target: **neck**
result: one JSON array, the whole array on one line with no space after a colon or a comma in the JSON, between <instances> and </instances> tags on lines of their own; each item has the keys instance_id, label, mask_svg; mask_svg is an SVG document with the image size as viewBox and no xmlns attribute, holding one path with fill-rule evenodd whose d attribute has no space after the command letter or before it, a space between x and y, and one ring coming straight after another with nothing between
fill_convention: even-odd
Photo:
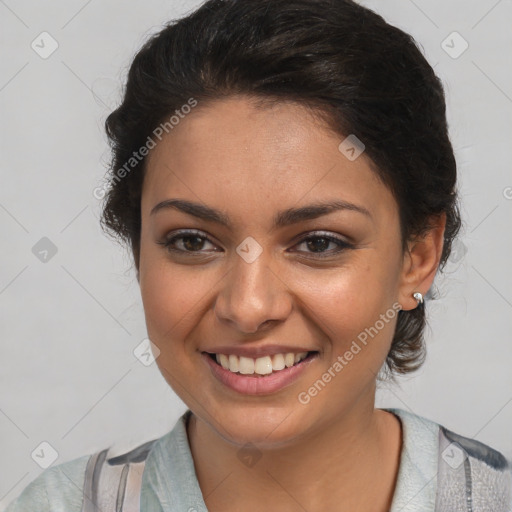
<instances>
[{"instance_id":1,"label":"neck","mask_svg":"<svg viewBox=\"0 0 512 512\"><path fill-rule=\"evenodd\" d=\"M365 409L354 408L343 416L337 417L317 431L308 433L295 443L273 449L254 450L252 459L241 459L241 447L228 442L202 420L192 414L188 427L188 434L198 479L208 510L235 510L254 511L278 509L282 511L308 510L308 512L323 511L389 511L396 482L402 443L400 421L390 413L374 408L373 404Z\"/></svg>"}]
</instances>

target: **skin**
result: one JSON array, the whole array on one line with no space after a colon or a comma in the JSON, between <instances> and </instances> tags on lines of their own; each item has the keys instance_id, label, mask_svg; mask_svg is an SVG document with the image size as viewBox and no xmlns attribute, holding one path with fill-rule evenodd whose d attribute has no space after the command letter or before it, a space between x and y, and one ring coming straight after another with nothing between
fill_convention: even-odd
<instances>
[{"instance_id":1,"label":"skin","mask_svg":"<svg viewBox=\"0 0 512 512\"><path fill-rule=\"evenodd\" d=\"M389 350L397 317L387 323L355 357L307 405L298 402L298 393L305 391L349 348L353 340L398 301L405 311L418 306L412 292L426 293L432 283L441 257L445 217L422 239L408 245L408 252L401 252L398 206L389 190L378 180L365 154L350 162L337 148L344 137L331 131L299 104L281 102L278 106L257 108L249 97L235 96L198 106L157 144L148 157L142 196L141 250L138 274L149 337L161 352L156 361L163 376L194 414L187 428L197 476L209 511L367 511L384 512L390 508L399 467L402 436L400 421L392 414L375 408L376 377ZM263 396L248 396L233 391L217 381L201 358L201 352L219 345L261 346L274 343L319 350L319 356L291 386ZM368 209L372 217L348 209L271 231L272 218L279 210L340 198ZM231 229L169 208L151 216L150 211L158 202L172 198L188 199L223 211L232 221ZM158 242L181 229L198 229L208 240L179 240L173 247L200 252L175 255ZM336 243L320 246L317 234L309 243L303 239L319 230L352 242L354 247L335 254ZM235 249L250 235L264 250L250 265L238 255ZM248 441L261 456L254 466L246 466L236 455Z\"/></svg>"}]
</instances>

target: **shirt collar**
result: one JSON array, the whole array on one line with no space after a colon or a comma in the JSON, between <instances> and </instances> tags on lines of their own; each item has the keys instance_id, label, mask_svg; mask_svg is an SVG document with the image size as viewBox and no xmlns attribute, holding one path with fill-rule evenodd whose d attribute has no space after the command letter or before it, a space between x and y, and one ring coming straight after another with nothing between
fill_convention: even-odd
<instances>
[{"instance_id":1,"label":"shirt collar","mask_svg":"<svg viewBox=\"0 0 512 512\"><path fill-rule=\"evenodd\" d=\"M141 512L173 512L177 510L191 512L208 512L198 482L188 439L186 428L191 411L187 410L179 419L172 430L157 440L148 455L143 474L141 492ZM403 439L398 476L390 512L422 512L426 510L434 510L437 481L438 444L439 426L434 422L401 409L393 408L382 409L397 415L402 425Z\"/></svg>"},{"instance_id":2,"label":"shirt collar","mask_svg":"<svg viewBox=\"0 0 512 512\"><path fill-rule=\"evenodd\" d=\"M179 419L171 431L156 441L147 457L142 479L141 494L141 512L173 512L177 511L192 512L208 512L204 502L196 475L186 429L188 419L192 413L188 409Z\"/></svg>"},{"instance_id":3,"label":"shirt collar","mask_svg":"<svg viewBox=\"0 0 512 512\"><path fill-rule=\"evenodd\" d=\"M383 410L393 413L398 417L402 424L403 440L396 486L390 512L415 512L434 511L437 486L439 425L432 421L402 409L394 408L383 408Z\"/></svg>"}]
</instances>

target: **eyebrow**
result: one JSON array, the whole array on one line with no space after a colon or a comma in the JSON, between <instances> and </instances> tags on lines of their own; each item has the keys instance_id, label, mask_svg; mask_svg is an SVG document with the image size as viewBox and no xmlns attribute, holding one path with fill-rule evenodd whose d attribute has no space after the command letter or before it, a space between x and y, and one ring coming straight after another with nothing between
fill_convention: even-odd
<instances>
[{"instance_id":1,"label":"eyebrow","mask_svg":"<svg viewBox=\"0 0 512 512\"><path fill-rule=\"evenodd\" d=\"M296 208L291 208L280 211L274 217L272 229L283 227L320 217L336 211L346 210L351 211L358 212L372 219L371 213L364 207L342 200L337 200L329 202L324 202L316 203ZM151 216L162 210L174 209L207 221L216 223L231 229L231 223L229 217L220 211L203 204L197 203L182 199L167 199L156 204L151 210L150 215Z\"/></svg>"}]
</instances>

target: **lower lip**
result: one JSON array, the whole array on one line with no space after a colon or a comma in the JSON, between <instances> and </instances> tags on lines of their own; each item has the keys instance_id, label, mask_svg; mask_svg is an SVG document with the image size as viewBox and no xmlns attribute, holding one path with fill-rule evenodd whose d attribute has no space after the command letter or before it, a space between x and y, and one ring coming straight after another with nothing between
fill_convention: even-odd
<instances>
[{"instance_id":1,"label":"lower lip","mask_svg":"<svg viewBox=\"0 0 512 512\"><path fill-rule=\"evenodd\" d=\"M207 353L202 353L201 356L209 366L214 376L222 383L231 389L240 393L250 395L259 395L273 393L279 391L295 382L307 368L317 357L318 353L310 354L307 358L293 366L264 376L246 375L235 373L225 369L214 361Z\"/></svg>"}]
</instances>

